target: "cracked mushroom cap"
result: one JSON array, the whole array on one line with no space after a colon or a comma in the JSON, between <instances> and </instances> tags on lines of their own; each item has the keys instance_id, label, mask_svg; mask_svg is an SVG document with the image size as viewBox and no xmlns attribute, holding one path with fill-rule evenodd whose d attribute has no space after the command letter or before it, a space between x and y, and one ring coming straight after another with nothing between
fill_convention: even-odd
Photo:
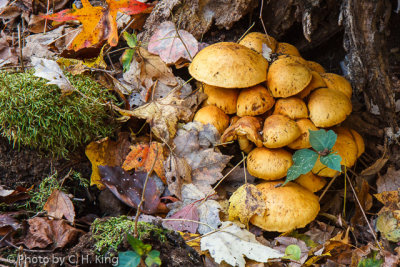
<instances>
[{"instance_id":1,"label":"cracked mushroom cap","mask_svg":"<svg viewBox=\"0 0 400 267\"><path fill-rule=\"evenodd\" d=\"M273 62L270 67L268 71L267 78L267 85L271 92L274 97L280 97L284 98L292 96L297 94L300 92L311 82L312 76L311 72L308 67L305 66L292 59L291 57L283 57Z\"/></svg>"},{"instance_id":2,"label":"cracked mushroom cap","mask_svg":"<svg viewBox=\"0 0 400 267\"><path fill-rule=\"evenodd\" d=\"M300 185L308 190L312 192L316 192L320 190L324 187L326 183L326 179L323 178L314 174L311 171L303 175L300 175L294 182Z\"/></svg>"},{"instance_id":3,"label":"cracked mushroom cap","mask_svg":"<svg viewBox=\"0 0 400 267\"><path fill-rule=\"evenodd\" d=\"M307 61L307 65L311 70L316 72L319 73L325 73L325 69L318 63L313 61Z\"/></svg>"},{"instance_id":4,"label":"cracked mushroom cap","mask_svg":"<svg viewBox=\"0 0 400 267\"><path fill-rule=\"evenodd\" d=\"M309 141L309 130L315 131L319 129L308 119L300 119L296 121L296 123L300 130L301 134L296 140L286 146L290 147L289 148L297 150L299 149L310 148L311 146L310 142Z\"/></svg>"},{"instance_id":5,"label":"cracked mushroom cap","mask_svg":"<svg viewBox=\"0 0 400 267\"><path fill-rule=\"evenodd\" d=\"M308 107L311 121L313 122L316 127L330 127L338 124L344 121L346 118L351 113L352 109L352 105L350 99L345 95L341 92L327 88L321 88L312 92L309 98Z\"/></svg>"},{"instance_id":6,"label":"cracked mushroom cap","mask_svg":"<svg viewBox=\"0 0 400 267\"><path fill-rule=\"evenodd\" d=\"M332 73L322 73L321 76L327 85L328 88L332 89L337 90L343 93L349 98L351 98L352 92L352 88L350 82L345 78L339 75Z\"/></svg>"},{"instance_id":7,"label":"cracked mushroom cap","mask_svg":"<svg viewBox=\"0 0 400 267\"><path fill-rule=\"evenodd\" d=\"M244 88L253 86L266 80L266 74L268 66L268 61L260 54L246 47L239 44L228 42L221 42L209 46L201 50L194 58L189 67L189 73L197 80L210 85L226 88Z\"/></svg>"},{"instance_id":8,"label":"cracked mushroom cap","mask_svg":"<svg viewBox=\"0 0 400 267\"><path fill-rule=\"evenodd\" d=\"M313 91L320 88L325 88L327 87L326 84L320 75L320 74L314 71L311 71L312 75L312 79L308 86L296 95L296 96L302 99L303 99L306 97Z\"/></svg>"},{"instance_id":9,"label":"cracked mushroom cap","mask_svg":"<svg viewBox=\"0 0 400 267\"><path fill-rule=\"evenodd\" d=\"M337 152L337 154L341 156L342 160L341 159L341 164L347 167L351 167L355 164L357 157L357 147L356 143L353 138L349 135L343 132L338 131L337 134L337 139L335 144L332 149L333 152ZM314 174L325 177L334 177L338 172L334 170L329 168L321 163L320 158L318 158L312 170Z\"/></svg>"},{"instance_id":10,"label":"cracked mushroom cap","mask_svg":"<svg viewBox=\"0 0 400 267\"><path fill-rule=\"evenodd\" d=\"M301 135L301 131L295 121L283 115L271 115L266 119L264 123L263 134L263 143L265 147L270 148L278 148L283 147L291 143L297 139Z\"/></svg>"},{"instance_id":11,"label":"cracked mushroom cap","mask_svg":"<svg viewBox=\"0 0 400 267\"><path fill-rule=\"evenodd\" d=\"M309 223L315 219L320 209L318 197L308 190L297 184L292 182L290 182L284 186L276 187L281 181L275 181L273 182L264 182L256 185L257 189L261 191L267 207L263 215L255 215L249 220L252 224L267 231L285 232L304 227Z\"/></svg>"},{"instance_id":12,"label":"cracked mushroom cap","mask_svg":"<svg viewBox=\"0 0 400 267\"><path fill-rule=\"evenodd\" d=\"M291 153L283 149L270 149L263 147L254 149L248 154L247 163L247 168L250 174L256 177L266 180L275 180L280 179L286 176L288 170L293 163L292 157Z\"/></svg>"},{"instance_id":13,"label":"cracked mushroom cap","mask_svg":"<svg viewBox=\"0 0 400 267\"><path fill-rule=\"evenodd\" d=\"M229 116L224 113L221 109L215 106L211 105L202 108L198 110L194 117L193 121L197 121L205 125L208 124L212 124L217 129L220 134L222 134L228 126L229 124Z\"/></svg>"},{"instance_id":14,"label":"cracked mushroom cap","mask_svg":"<svg viewBox=\"0 0 400 267\"><path fill-rule=\"evenodd\" d=\"M301 57L300 56L300 54L298 50L295 46L288 43L280 42L279 42L277 47L276 49L276 53L281 54L297 56Z\"/></svg>"},{"instance_id":15,"label":"cracked mushroom cap","mask_svg":"<svg viewBox=\"0 0 400 267\"><path fill-rule=\"evenodd\" d=\"M257 85L252 87L243 89L240 92L237 101L237 115L241 117L246 116L254 116L262 114L271 109L275 105L275 100L268 89L261 85Z\"/></svg>"},{"instance_id":16,"label":"cracked mushroom cap","mask_svg":"<svg viewBox=\"0 0 400 267\"><path fill-rule=\"evenodd\" d=\"M207 100L205 102L206 105L212 105L216 106L226 113L227 114L232 114L236 113L237 99L239 94L239 90L235 90L218 87L206 84L203 84L204 93L208 96Z\"/></svg>"},{"instance_id":17,"label":"cracked mushroom cap","mask_svg":"<svg viewBox=\"0 0 400 267\"><path fill-rule=\"evenodd\" d=\"M266 34L258 32L251 32L246 35L239 43L239 44L247 47L261 54L262 54L262 44L266 44L272 51L273 52L275 51L278 43L274 38Z\"/></svg>"},{"instance_id":18,"label":"cracked mushroom cap","mask_svg":"<svg viewBox=\"0 0 400 267\"><path fill-rule=\"evenodd\" d=\"M294 120L304 118L308 118L308 110L306 105L304 101L299 98L295 97L288 97L290 98L285 98L279 99L276 101L275 108L273 114L279 114L284 115Z\"/></svg>"}]
</instances>

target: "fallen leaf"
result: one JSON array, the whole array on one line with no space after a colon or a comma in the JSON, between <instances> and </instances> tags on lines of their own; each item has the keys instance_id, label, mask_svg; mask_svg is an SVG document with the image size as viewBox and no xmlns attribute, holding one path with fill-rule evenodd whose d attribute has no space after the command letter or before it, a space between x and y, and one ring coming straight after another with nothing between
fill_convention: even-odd
<instances>
[{"instance_id":1,"label":"fallen leaf","mask_svg":"<svg viewBox=\"0 0 400 267\"><path fill-rule=\"evenodd\" d=\"M370 166L362 171L360 175L363 176L368 176L377 174L385 165L389 159L389 157L387 156L383 156L385 157L380 158L377 160Z\"/></svg>"},{"instance_id":2,"label":"fallen leaf","mask_svg":"<svg viewBox=\"0 0 400 267\"><path fill-rule=\"evenodd\" d=\"M380 193L387 191L394 191L399 189L400 187L400 178L399 180L400 174L400 170L396 170L393 166L389 166L391 167L388 167L387 172L383 175L378 176L378 178L376 182L377 188L377 192Z\"/></svg>"},{"instance_id":3,"label":"fallen leaf","mask_svg":"<svg viewBox=\"0 0 400 267\"><path fill-rule=\"evenodd\" d=\"M170 21L165 21L160 25L152 36L149 41L148 48L149 52L159 55L164 62L168 64L172 64L176 63L179 59L183 58L191 61L198 51L198 43L196 39L188 32L184 30L177 30L174 23Z\"/></svg>"},{"instance_id":4,"label":"fallen leaf","mask_svg":"<svg viewBox=\"0 0 400 267\"><path fill-rule=\"evenodd\" d=\"M195 234L184 232L179 232L179 233L185 241L186 244L196 250L199 254L200 256L202 253L200 247L200 241L201 239L199 234Z\"/></svg>"},{"instance_id":5,"label":"fallen leaf","mask_svg":"<svg viewBox=\"0 0 400 267\"><path fill-rule=\"evenodd\" d=\"M106 69L107 65L104 60L103 55L103 51L104 47L103 47L100 52L98 56L96 58L80 60L76 59L68 58L60 58L56 61L62 66L65 67L68 71L74 75L80 74L92 68L101 69Z\"/></svg>"},{"instance_id":6,"label":"fallen leaf","mask_svg":"<svg viewBox=\"0 0 400 267\"><path fill-rule=\"evenodd\" d=\"M101 182L108 187L114 195L127 205L134 208L137 208L141 200L142 193L144 184L146 179L147 173L143 172L136 172L132 175L124 171L121 167L99 166L98 169L102 178ZM147 184L144 198L144 202L142 206L143 211L148 214L152 214L156 212L157 208L160 203L160 192L155 181L149 177Z\"/></svg>"},{"instance_id":7,"label":"fallen leaf","mask_svg":"<svg viewBox=\"0 0 400 267\"><path fill-rule=\"evenodd\" d=\"M25 40L26 44L23 49L23 53L24 59L30 61L33 57L44 58L52 58L57 54L49 49L52 44L56 49L61 50L65 45L65 38L60 38L60 36L64 36L65 32L65 27L61 26L51 31L44 33L32 34L26 37Z\"/></svg>"},{"instance_id":8,"label":"fallen leaf","mask_svg":"<svg viewBox=\"0 0 400 267\"><path fill-rule=\"evenodd\" d=\"M194 203L193 203L186 206L174 214L170 217L167 219L179 219L175 221L173 220L167 220L163 222L163 227L176 231L180 231L182 232L186 231L192 233L196 233L199 224L195 221L199 221L199 217L197 208ZM191 221L186 221L189 220Z\"/></svg>"},{"instance_id":9,"label":"fallen leaf","mask_svg":"<svg viewBox=\"0 0 400 267\"><path fill-rule=\"evenodd\" d=\"M247 225L251 217L256 214L260 215L264 214L266 208L266 204L262 196L262 192L257 189L255 185L249 184L244 184L233 193L229 200L230 203L228 212L229 214L229 220L233 220L239 218L240 222Z\"/></svg>"},{"instance_id":10,"label":"fallen leaf","mask_svg":"<svg viewBox=\"0 0 400 267\"><path fill-rule=\"evenodd\" d=\"M315 242L319 244L323 244L329 240L332 236L332 234L335 229L335 227L319 221L315 221L311 223L310 230L304 233L308 236Z\"/></svg>"},{"instance_id":11,"label":"fallen leaf","mask_svg":"<svg viewBox=\"0 0 400 267\"><path fill-rule=\"evenodd\" d=\"M191 168L184 158L176 156L172 153L170 153L166 161L164 162L165 174L169 191L180 199L182 198L181 191L183 183L191 183Z\"/></svg>"},{"instance_id":12,"label":"fallen leaf","mask_svg":"<svg viewBox=\"0 0 400 267\"><path fill-rule=\"evenodd\" d=\"M24 243L29 249L36 248L45 248L52 244L51 249L62 248L76 240L80 234L84 232L71 226L64 220L51 220L46 218L40 217L35 217L28 220L29 228L28 232L25 238Z\"/></svg>"},{"instance_id":13,"label":"fallen leaf","mask_svg":"<svg viewBox=\"0 0 400 267\"><path fill-rule=\"evenodd\" d=\"M360 179L361 186L357 186L356 190L357 196L358 199L362 207L363 211L369 211L371 208L373 203L373 199L371 194L369 194L369 189L370 187L367 181L363 179ZM352 225L363 225L366 223L364 217L363 219L362 211L359 205L356 205L356 209L354 214L350 221Z\"/></svg>"},{"instance_id":14,"label":"fallen leaf","mask_svg":"<svg viewBox=\"0 0 400 267\"><path fill-rule=\"evenodd\" d=\"M197 92L183 99L180 96L180 90L174 90L164 98L156 100L139 107L132 111L128 110L124 110L114 106L114 108L124 116L131 116L145 119L150 125L154 135L167 143L176 135L176 126L179 120L186 122L191 119L194 112L200 103L205 99L205 95L203 93Z\"/></svg>"},{"instance_id":15,"label":"fallen leaf","mask_svg":"<svg viewBox=\"0 0 400 267\"><path fill-rule=\"evenodd\" d=\"M82 24L82 29L69 46L67 48L77 51L83 48L86 48L94 46L105 40L108 40L108 44L115 47L118 43L118 35L116 19L117 13L120 12L130 15L137 14L149 8L149 5L135 0L122 0L118 1L114 0L106 0L107 7L99 6L92 6L88 0L82 0L81 2L83 7L78 10L75 5L72 9L67 9L57 13L43 16L43 18L61 22L65 21L76 20L80 21Z\"/></svg>"},{"instance_id":16,"label":"fallen leaf","mask_svg":"<svg viewBox=\"0 0 400 267\"><path fill-rule=\"evenodd\" d=\"M129 141L129 133L120 133L117 141L110 140L108 137L98 141L91 142L86 148L85 153L92 165L91 185L95 185L100 189L104 189L105 187L102 183L99 173L98 166L102 165L106 165L111 167L116 166L121 166L129 151L130 142Z\"/></svg>"},{"instance_id":17,"label":"fallen leaf","mask_svg":"<svg viewBox=\"0 0 400 267\"><path fill-rule=\"evenodd\" d=\"M25 200L30 198L30 196L28 193L33 187L33 186L27 189L23 187L19 186L17 186L15 190L7 190L3 188L4 187L0 185L0 203L12 204L13 203L21 200Z\"/></svg>"},{"instance_id":18,"label":"fallen leaf","mask_svg":"<svg viewBox=\"0 0 400 267\"><path fill-rule=\"evenodd\" d=\"M210 254L219 265L223 261L233 266L245 267L246 262L244 257L260 262L266 262L272 258L279 258L285 255L278 251L263 245L256 240L255 236L246 230L231 222L227 221L222 223L220 229L221 230L203 237L201 240L201 250L203 251L208 250Z\"/></svg>"},{"instance_id":19,"label":"fallen leaf","mask_svg":"<svg viewBox=\"0 0 400 267\"><path fill-rule=\"evenodd\" d=\"M139 171L150 172L154 163L154 171L165 184L166 180L163 163L164 162L163 149L163 145L158 142L152 142L151 145L147 144L138 144L130 147L131 150L123 163L122 168L127 171L134 169Z\"/></svg>"},{"instance_id":20,"label":"fallen leaf","mask_svg":"<svg viewBox=\"0 0 400 267\"><path fill-rule=\"evenodd\" d=\"M22 228L22 225L13 217L13 213L9 212L2 212L4 213L0 214L0 236L4 236L3 237L9 233L12 232L16 231Z\"/></svg>"},{"instance_id":21,"label":"fallen leaf","mask_svg":"<svg viewBox=\"0 0 400 267\"><path fill-rule=\"evenodd\" d=\"M389 210L391 211L400 210L400 187L398 190L394 191L388 191L376 194L374 194L374 198L375 196L379 202L380 201L385 207L382 208L380 212L383 212Z\"/></svg>"},{"instance_id":22,"label":"fallen leaf","mask_svg":"<svg viewBox=\"0 0 400 267\"><path fill-rule=\"evenodd\" d=\"M61 191L56 189L56 191L55 189L47 200L43 208L46 212L47 210L48 215L57 219L61 219L63 216L71 223L73 223L75 218L75 212L73 204L68 195Z\"/></svg>"},{"instance_id":23,"label":"fallen leaf","mask_svg":"<svg viewBox=\"0 0 400 267\"><path fill-rule=\"evenodd\" d=\"M14 48L10 46L7 40L7 38L4 32L1 32L0 35L0 66L4 66L9 64L13 64L14 65L18 63L18 57L16 52Z\"/></svg>"}]
</instances>

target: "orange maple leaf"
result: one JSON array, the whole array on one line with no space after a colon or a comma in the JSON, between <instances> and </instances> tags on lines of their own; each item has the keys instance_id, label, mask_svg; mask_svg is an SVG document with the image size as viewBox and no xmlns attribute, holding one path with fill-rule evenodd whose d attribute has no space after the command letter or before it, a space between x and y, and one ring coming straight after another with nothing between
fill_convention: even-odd
<instances>
[{"instance_id":1,"label":"orange maple leaf","mask_svg":"<svg viewBox=\"0 0 400 267\"><path fill-rule=\"evenodd\" d=\"M82 8L77 9L75 5L72 9L67 9L51 15L44 15L43 18L58 21L64 21L77 20L81 22L83 28L67 48L77 51L83 48L91 47L107 39L110 46L116 46L118 42L118 35L116 17L118 12L122 12L128 15L138 14L150 7L149 5L135 0L122 0L118 1L114 0L106 0L108 7L96 6L97 7L92 6L88 0L82 0Z\"/></svg>"},{"instance_id":2,"label":"orange maple leaf","mask_svg":"<svg viewBox=\"0 0 400 267\"><path fill-rule=\"evenodd\" d=\"M135 168L137 170L149 172L152 168L153 164L154 164L154 169L153 167L154 172L158 175L163 182L166 183L166 179L165 174L163 162L164 162L163 147L161 143L156 142L152 142L151 145L147 144L139 144L131 147L131 151L127 156L122 166L123 169L127 171ZM156 162L154 163L154 159Z\"/></svg>"}]
</instances>

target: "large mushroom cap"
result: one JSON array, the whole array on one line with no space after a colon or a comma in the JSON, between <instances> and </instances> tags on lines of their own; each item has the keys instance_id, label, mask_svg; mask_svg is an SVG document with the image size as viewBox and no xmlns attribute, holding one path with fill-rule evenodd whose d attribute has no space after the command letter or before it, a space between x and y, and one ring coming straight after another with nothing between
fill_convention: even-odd
<instances>
[{"instance_id":1,"label":"large mushroom cap","mask_svg":"<svg viewBox=\"0 0 400 267\"><path fill-rule=\"evenodd\" d=\"M206 101L206 105L214 105L221 109L222 110L227 114L232 114L236 113L236 111L237 99L239 94L239 90L233 90L214 86L206 84L203 84L204 92L208 97Z\"/></svg>"},{"instance_id":2,"label":"large mushroom cap","mask_svg":"<svg viewBox=\"0 0 400 267\"><path fill-rule=\"evenodd\" d=\"M351 85L348 80L341 76L333 73L321 73L321 76L324 80L327 85L328 88L340 91L344 94L349 98L351 98L352 93L352 89Z\"/></svg>"},{"instance_id":3,"label":"large mushroom cap","mask_svg":"<svg viewBox=\"0 0 400 267\"><path fill-rule=\"evenodd\" d=\"M315 219L320 209L318 197L311 192L301 186L291 182L282 187L274 187L281 182L275 181L277 182L264 182L255 186L261 191L267 207L264 214L262 216L255 214L250 220L251 223L267 231L287 232L298 228L302 228Z\"/></svg>"},{"instance_id":4,"label":"large mushroom cap","mask_svg":"<svg viewBox=\"0 0 400 267\"><path fill-rule=\"evenodd\" d=\"M345 95L339 91L334 90L327 88L322 88L316 90L312 92L309 99L308 106L310 114L310 119L312 120L316 127L330 127L338 124L344 121L349 114L351 113L352 109L352 105L349 98Z\"/></svg>"},{"instance_id":5,"label":"large mushroom cap","mask_svg":"<svg viewBox=\"0 0 400 267\"><path fill-rule=\"evenodd\" d=\"M278 42L272 37L263 33L257 32L250 32L238 43L249 48L259 53L263 52L262 48L262 44L265 44L274 52L276 49Z\"/></svg>"},{"instance_id":6,"label":"large mushroom cap","mask_svg":"<svg viewBox=\"0 0 400 267\"><path fill-rule=\"evenodd\" d=\"M310 148L311 146L310 142L309 141L309 130L316 131L319 129L308 119L300 119L296 121L296 123L300 130L301 134L296 140L289 144L288 145L289 148L298 150L299 149Z\"/></svg>"},{"instance_id":7,"label":"large mushroom cap","mask_svg":"<svg viewBox=\"0 0 400 267\"><path fill-rule=\"evenodd\" d=\"M278 99L276 102L274 112L273 114L279 114L284 115L294 120L304 118L308 118L308 110L306 105L304 101L299 98L295 97L288 97L290 98L286 98Z\"/></svg>"},{"instance_id":8,"label":"large mushroom cap","mask_svg":"<svg viewBox=\"0 0 400 267\"><path fill-rule=\"evenodd\" d=\"M294 46L288 43L280 42L277 47L276 49L276 53L281 54L297 56L301 57L300 56L300 54L297 48Z\"/></svg>"},{"instance_id":9,"label":"large mushroom cap","mask_svg":"<svg viewBox=\"0 0 400 267\"><path fill-rule=\"evenodd\" d=\"M237 115L241 117L246 116L254 116L259 115L264 113L273 107L275 101L271 94L269 90L263 86L257 84L256 86L244 89L241 90L237 100Z\"/></svg>"},{"instance_id":10,"label":"large mushroom cap","mask_svg":"<svg viewBox=\"0 0 400 267\"><path fill-rule=\"evenodd\" d=\"M322 177L320 177L314 174L311 171L303 175L300 175L295 181L295 182L308 190L312 192L316 192L320 190L324 187L326 183L326 179Z\"/></svg>"},{"instance_id":11,"label":"large mushroom cap","mask_svg":"<svg viewBox=\"0 0 400 267\"><path fill-rule=\"evenodd\" d=\"M318 63L313 61L307 61L307 65L311 70L316 72L319 73L325 73L325 69Z\"/></svg>"},{"instance_id":12,"label":"large mushroom cap","mask_svg":"<svg viewBox=\"0 0 400 267\"><path fill-rule=\"evenodd\" d=\"M285 98L296 94L302 91L310 82L312 78L312 74L309 68L295 61L290 57L283 57L273 62L270 67L267 76L267 85L271 92L274 97L281 97Z\"/></svg>"},{"instance_id":13,"label":"large mushroom cap","mask_svg":"<svg viewBox=\"0 0 400 267\"><path fill-rule=\"evenodd\" d=\"M270 148L277 148L285 146L291 143L297 139L301 134L300 130L295 121L294 121L287 117L283 115L271 115L266 119L264 123L263 134L264 146Z\"/></svg>"},{"instance_id":14,"label":"large mushroom cap","mask_svg":"<svg viewBox=\"0 0 400 267\"><path fill-rule=\"evenodd\" d=\"M266 74L268 66L267 60L260 54L244 46L235 43L225 42L221 42L209 46L201 50L194 58L189 67L189 73L197 80L210 85L226 88L244 88L253 86L266 80Z\"/></svg>"},{"instance_id":15,"label":"large mushroom cap","mask_svg":"<svg viewBox=\"0 0 400 267\"><path fill-rule=\"evenodd\" d=\"M361 135L356 131L352 129L350 129L350 131L352 135L354 140L355 140L357 147L357 158L359 158L365 151L365 144L363 139Z\"/></svg>"},{"instance_id":16,"label":"large mushroom cap","mask_svg":"<svg viewBox=\"0 0 400 267\"><path fill-rule=\"evenodd\" d=\"M303 99L309 95L313 90L321 88L326 88L326 84L320 75L320 74L314 71L311 71L312 75L312 79L310 83L307 85L305 89L304 89L296 95L298 97L302 99Z\"/></svg>"},{"instance_id":17,"label":"large mushroom cap","mask_svg":"<svg viewBox=\"0 0 400 267\"><path fill-rule=\"evenodd\" d=\"M270 149L262 147L253 149L248 155L247 162L247 167L250 174L256 177L267 180L275 180L280 179L286 176L288 170L293 163L292 157L291 153L283 149Z\"/></svg>"},{"instance_id":18,"label":"large mushroom cap","mask_svg":"<svg viewBox=\"0 0 400 267\"><path fill-rule=\"evenodd\" d=\"M211 105L202 108L198 110L194 117L193 121L197 121L203 124L212 124L217 129L220 134L222 134L228 126L229 124L229 116L224 113L221 109L215 106Z\"/></svg>"}]
</instances>

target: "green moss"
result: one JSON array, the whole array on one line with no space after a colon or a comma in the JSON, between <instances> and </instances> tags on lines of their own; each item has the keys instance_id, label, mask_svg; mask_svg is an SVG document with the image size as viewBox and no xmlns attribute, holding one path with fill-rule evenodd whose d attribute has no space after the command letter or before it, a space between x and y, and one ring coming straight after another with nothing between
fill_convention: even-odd
<instances>
[{"instance_id":1,"label":"green moss","mask_svg":"<svg viewBox=\"0 0 400 267\"><path fill-rule=\"evenodd\" d=\"M45 204L47 200L50 196L54 190L62 188L61 187L61 185L57 178L57 173L55 173L45 178L44 178L37 188L35 188L31 191L29 191L31 198L27 200L23 206L25 209L38 212L38 211L42 211Z\"/></svg>"},{"instance_id":2,"label":"green moss","mask_svg":"<svg viewBox=\"0 0 400 267\"><path fill-rule=\"evenodd\" d=\"M17 147L24 146L41 151L56 157L62 156L66 157L70 151L94 139L111 135L118 125L110 116L106 106L102 104L114 99L110 92L88 76L80 75L75 76L67 75L73 86L88 97L84 97L76 92L68 96L61 98L61 90L55 85L46 85L47 81L34 76L31 72L25 73L14 73L0 72L0 133Z\"/></svg>"},{"instance_id":3,"label":"green moss","mask_svg":"<svg viewBox=\"0 0 400 267\"><path fill-rule=\"evenodd\" d=\"M108 252L117 252L119 246L126 236L126 234L134 234L135 223L134 220L130 219L126 216L122 216L118 217L112 217L105 219L96 219L92 224L91 229L92 237L95 243L94 244L97 253L102 254L102 255ZM169 231L152 224L143 222L138 222L138 239L142 240L147 238L151 235L153 238L157 238L161 242L165 242L166 238L165 236Z\"/></svg>"}]
</instances>

